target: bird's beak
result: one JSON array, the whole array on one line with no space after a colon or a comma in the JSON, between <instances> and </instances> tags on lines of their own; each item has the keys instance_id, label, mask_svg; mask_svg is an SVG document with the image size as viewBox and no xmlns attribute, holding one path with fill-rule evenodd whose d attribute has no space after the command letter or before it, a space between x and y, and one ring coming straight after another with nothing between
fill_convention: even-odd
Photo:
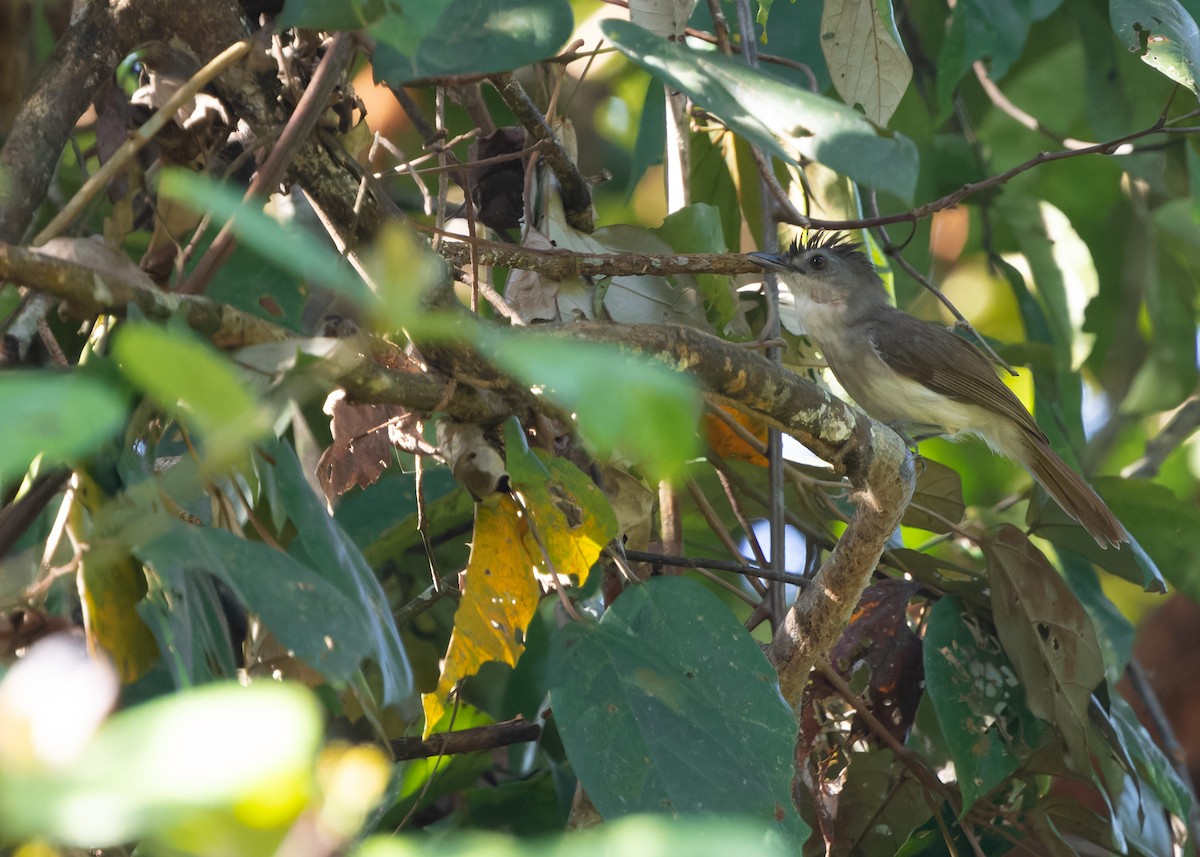
<instances>
[{"instance_id":1,"label":"bird's beak","mask_svg":"<svg viewBox=\"0 0 1200 857\"><path fill-rule=\"evenodd\" d=\"M759 252L751 252L744 255L756 264L767 270L778 271L782 271L791 270L785 259L782 255Z\"/></svg>"}]
</instances>

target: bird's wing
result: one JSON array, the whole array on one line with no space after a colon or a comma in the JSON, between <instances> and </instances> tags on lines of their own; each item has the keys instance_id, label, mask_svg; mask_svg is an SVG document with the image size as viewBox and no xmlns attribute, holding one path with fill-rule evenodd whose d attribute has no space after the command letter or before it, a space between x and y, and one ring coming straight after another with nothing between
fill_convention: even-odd
<instances>
[{"instance_id":1,"label":"bird's wing","mask_svg":"<svg viewBox=\"0 0 1200 857\"><path fill-rule=\"evenodd\" d=\"M979 406L993 412L1011 417L1023 428L1039 436L1044 436L1033 418L1017 398L999 378L991 361L975 346L939 325L919 320L900 311L890 312L883 323L871 324L870 340L877 353L893 370L951 399Z\"/></svg>"}]
</instances>

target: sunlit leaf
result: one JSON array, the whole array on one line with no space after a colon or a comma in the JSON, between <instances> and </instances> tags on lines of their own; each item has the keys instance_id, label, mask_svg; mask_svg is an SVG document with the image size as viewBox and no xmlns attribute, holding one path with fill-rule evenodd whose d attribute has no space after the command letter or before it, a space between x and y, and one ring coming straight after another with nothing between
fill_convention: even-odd
<instances>
[{"instance_id":1,"label":"sunlit leaf","mask_svg":"<svg viewBox=\"0 0 1200 857\"><path fill-rule=\"evenodd\" d=\"M834 85L842 99L850 106L861 106L868 118L881 125L886 125L899 104L912 77L912 65L904 51L893 17L890 0L827 0L823 7L821 43Z\"/></svg>"},{"instance_id":2,"label":"sunlit leaf","mask_svg":"<svg viewBox=\"0 0 1200 857\"><path fill-rule=\"evenodd\" d=\"M537 532L535 541L525 541L530 554L546 573L576 578L578 586L583 586L603 547L617 535L617 521L608 501L593 481L571 462L528 447L523 434L514 419L505 424L506 462L512 485ZM551 567L547 569L540 553L543 547Z\"/></svg>"},{"instance_id":3,"label":"sunlit leaf","mask_svg":"<svg viewBox=\"0 0 1200 857\"><path fill-rule=\"evenodd\" d=\"M564 0L387 0L387 12L370 26L369 31L376 44L372 59L377 79L396 84L419 78L496 72L513 69L545 59L555 54L570 36L573 25L572 7Z\"/></svg>"},{"instance_id":4,"label":"sunlit leaf","mask_svg":"<svg viewBox=\"0 0 1200 857\"><path fill-rule=\"evenodd\" d=\"M3 427L3 441L0 445L0 483L5 483L24 472L39 454L47 464L63 463L89 454L111 438L123 422L126 410L123 396L110 386L96 379L83 376L31 371L27 372L7 372L0 376L0 423Z\"/></svg>"},{"instance_id":5,"label":"sunlit leaf","mask_svg":"<svg viewBox=\"0 0 1200 857\"><path fill-rule=\"evenodd\" d=\"M461 599L455 613L453 630L437 687L432 693L423 694L426 736L442 717L450 693L461 679L476 673L483 664L492 661L514 665L524 649L522 638L540 600L540 590L533 573L533 563L525 546L528 533L528 525L515 501L506 494L494 494L485 502L477 503L470 559L465 573Z\"/></svg>"},{"instance_id":6,"label":"sunlit leaf","mask_svg":"<svg viewBox=\"0 0 1200 857\"><path fill-rule=\"evenodd\" d=\"M1197 70L1200 65L1200 32L1195 19L1183 3L1176 0L1109 0L1109 14L1114 32L1131 52L1138 52L1143 61L1171 79L1200 95L1197 85Z\"/></svg>"},{"instance_id":7,"label":"sunlit leaf","mask_svg":"<svg viewBox=\"0 0 1200 857\"><path fill-rule=\"evenodd\" d=\"M1026 691L1029 711L1054 725L1063 738L1076 771L1088 772L1088 708L1092 694L1104 677L1104 661L1092 621L1064 580L1020 530L1007 525L983 545L993 592L992 605L998 635Z\"/></svg>"},{"instance_id":8,"label":"sunlit leaf","mask_svg":"<svg viewBox=\"0 0 1200 857\"><path fill-rule=\"evenodd\" d=\"M1048 737L1046 727L1030 713L1025 702L1025 692L998 638L973 615L956 595L939 600L929 615L926 627L924 658L927 696L936 712L942 734L953 759L958 783L963 795L962 813L969 811L973 804L1007 779Z\"/></svg>"},{"instance_id":9,"label":"sunlit leaf","mask_svg":"<svg viewBox=\"0 0 1200 857\"><path fill-rule=\"evenodd\" d=\"M550 690L555 719L576 775L606 820L637 812L687 814L720 812L755 818L783 836L796 849L810 833L790 802L796 720L779 693L776 674L752 638L723 603L696 582L684 578L662 577L624 591L596 625L575 623L561 629L552 648Z\"/></svg>"},{"instance_id":10,"label":"sunlit leaf","mask_svg":"<svg viewBox=\"0 0 1200 857\"><path fill-rule=\"evenodd\" d=\"M131 322L122 327L113 347L113 355L121 371L134 383L170 412L182 416L196 426L204 436L209 454L215 461L225 462L241 453L254 441L270 429L269 416L238 376L232 363L186 330L170 330L145 322Z\"/></svg>"},{"instance_id":11,"label":"sunlit leaf","mask_svg":"<svg viewBox=\"0 0 1200 857\"><path fill-rule=\"evenodd\" d=\"M374 305L374 298L351 268L332 248L297 229L286 227L263 212L260 207L243 204L241 193L226 185L219 184L206 177L185 169L173 168L164 171L159 184L159 192L167 197L181 201L200 211L211 212L219 222L232 221L232 233L243 243L268 261L299 279L315 282L344 294L359 306L369 307Z\"/></svg>"},{"instance_id":12,"label":"sunlit leaf","mask_svg":"<svg viewBox=\"0 0 1200 857\"><path fill-rule=\"evenodd\" d=\"M757 70L712 51L697 50L663 40L627 22L606 19L602 25L603 31L627 56L658 79L687 94L699 106L716 115L734 131L768 151L794 164L801 158L813 158L855 180L904 199L911 198L917 177L917 152L909 139L883 130L854 109L795 86L761 70Z\"/></svg>"},{"instance_id":13,"label":"sunlit leaf","mask_svg":"<svg viewBox=\"0 0 1200 857\"><path fill-rule=\"evenodd\" d=\"M272 853L313 794L312 766L322 734L322 716L316 699L301 686L263 681L246 688L233 684L212 685L167 697L123 711L108 720L69 770L20 778L0 769L0 811L7 836L44 836L61 843L88 848L125 843L144 837L173 853L246 855Z\"/></svg>"},{"instance_id":14,"label":"sunlit leaf","mask_svg":"<svg viewBox=\"0 0 1200 857\"><path fill-rule=\"evenodd\" d=\"M700 415L701 397L693 381L659 364L599 344L528 335L494 340L493 356L499 364L529 385L542 387L546 395L577 415L581 436L603 455L614 451L629 456L655 478L673 476L698 450L696 430Z\"/></svg>"}]
</instances>

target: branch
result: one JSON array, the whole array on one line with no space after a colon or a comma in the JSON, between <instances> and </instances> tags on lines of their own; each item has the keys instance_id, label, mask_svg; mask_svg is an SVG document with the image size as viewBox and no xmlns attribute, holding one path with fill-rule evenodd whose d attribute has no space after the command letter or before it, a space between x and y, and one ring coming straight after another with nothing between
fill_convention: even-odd
<instances>
[{"instance_id":1,"label":"branch","mask_svg":"<svg viewBox=\"0 0 1200 857\"><path fill-rule=\"evenodd\" d=\"M810 587L803 588L768 648L768 656L777 669L785 698L798 709L809 672L817 659L829 650L842 633L912 495L915 477L910 454L897 434L834 397L829 392L758 355L695 329L671 325L618 326L591 321L562 325L545 325L529 335L549 335L607 343L650 356L692 376L713 396L753 412L800 441L822 459L845 472L855 490L851 498L857 511Z\"/></svg>"},{"instance_id":2,"label":"branch","mask_svg":"<svg viewBox=\"0 0 1200 857\"><path fill-rule=\"evenodd\" d=\"M1144 454L1140 459L1126 467L1121 474L1123 478L1152 478L1157 474L1165 459L1200 427L1200 394L1194 394L1179 407L1162 430L1153 438L1146 442Z\"/></svg>"},{"instance_id":3,"label":"branch","mask_svg":"<svg viewBox=\"0 0 1200 857\"><path fill-rule=\"evenodd\" d=\"M591 233L594 228L590 188L587 181L579 171L578 167L553 130L511 72L505 72L493 76L492 81L507 105L512 110L528 133L550 145L543 156L559 181L565 213L569 224L580 232Z\"/></svg>"},{"instance_id":4,"label":"branch","mask_svg":"<svg viewBox=\"0 0 1200 857\"><path fill-rule=\"evenodd\" d=\"M354 48L349 33L340 33L333 37L313 76L266 160L258 170L244 196L243 204L258 198L265 199L278 187L298 149L307 141L328 105L329 98L353 56ZM192 273L178 290L184 293L197 294L204 291L216 270L228 259L236 245L232 232L232 222L226 222Z\"/></svg>"},{"instance_id":5,"label":"branch","mask_svg":"<svg viewBox=\"0 0 1200 857\"><path fill-rule=\"evenodd\" d=\"M394 739L391 744L395 760L408 760L483 751L516 744L537 741L542 733L542 725L519 718L512 720L450 732L435 734L424 740L413 737Z\"/></svg>"},{"instance_id":6,"label":"branch","mask_svg":"<svg viewBox=\"0 0 1200 857\"><path fill-rule=\"evenodd\" d=\"M295 333L260 318L203 297L163 292L152 285L110 272L102 272L0 242L0 278L60 297L79 318L90 318L102 313L122 316L135 304L147 317L164 320L176 314L184 315L190 327L225 349L295 339ZM341 346L321 362L320 375L330 387L343 386L353 401L400 404L420 412L444 411L460 421L495 424L513 411L496 393L454 383L431 372L395 370L381 364L373 357L380 357L390 366L411 366L411 360L397 347L382 340L340 339Z\"/></svg>"},{"instance_id":7,"label":"branch","mask_svg":"<svg viewBox=\"0 0 1200 857\"><path fill-rule=\"evenodd\" d=\"M1017 175L1047 163L1090 154L1117 155L1132 155L1135 150L1131 143L1138 139L1168 130L1165 116L1161 116L1150 127L1107 141L1085 146L1054 151L1044 151L1004 172L979 181L966 184L947 195L904 212L886 215L848 220L825 220L799 216L786 210L779 213L781 220L800 227L835 231L867 228L898 223L913 223L958 203L987 189L1005 184Z\"/></svg>"},{"instance_id":8,"label":"branch","mask_svg":"<svg viewBox=\"0 0 1200 857\"><path fill-rule=\"evenodd\" d=\"M469 244L459 241L443 241L438 251L450 262L460 265L467 264L473 246L479 264L534 271L549 278L559 280L579 276L622 276L652 274L663 276L677 274L710 274L731 275L749 273L762 274L762 267L750 262L743 254L693 254L649 255L625 253L597 254L582 254L566 250L540 250L481 240L473 240Z\"/></svg>"}]
</instances>

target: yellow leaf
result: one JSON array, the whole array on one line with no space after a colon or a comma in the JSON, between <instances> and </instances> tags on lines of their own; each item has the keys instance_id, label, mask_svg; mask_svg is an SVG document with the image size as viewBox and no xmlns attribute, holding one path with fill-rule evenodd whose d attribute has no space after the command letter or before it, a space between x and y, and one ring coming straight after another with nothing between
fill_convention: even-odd
<instances>
[{"instance_id":1,"label":"yellow leaf","mask_svg":"<svg viewBox=\"0 0 1200 857\"><path fill-rule=\"evenodd\" d=\"M157 644L151 631L136 612L136 606L146 594L147 586L144 571L132 558L126 546L114 540L95 539L83 556L79 576L79 586L85 609L85 628L90 649L100 649L111 657L124 683L128 684L143 675L153 664L159 655Z\"/></svg>"},{"instance_id":2,"label":"yellow leaf","mask_svg":"<svg viewBox=\"0 0 1200 857\"><path fill-rule=\"evenodd\" d=\"M617 535L617 521L610 504L590 478L569 461L551 456L540 450L532 450L548 474L548 478L521 483L517 468L511 468L512 482L533 522L553 569L545 567L545 561L536 542L531 542L529 550L542 573L576 577L579 587L584 585L591 567L596 561L602 548Z\"/></svg>"},{"instance_id":3,"label":"yellow leaf","mask_svg":"<svg viewBox=\"0 0 1200 857\"><path fill-rule=\"evenodd\" d=\"M449 695L460 680L476 673L487 661L497 661L513 666L524 649L517 635L523 636L535 612L541 593L533 574L533 562L524 544L528 526L523 513L512 498L506 495L493 495L488 501L477 504L471 551L460 600L441 676L434 692L422 696L426 720L424 737L442 717Z\"/></svg>"}]
</instances>

